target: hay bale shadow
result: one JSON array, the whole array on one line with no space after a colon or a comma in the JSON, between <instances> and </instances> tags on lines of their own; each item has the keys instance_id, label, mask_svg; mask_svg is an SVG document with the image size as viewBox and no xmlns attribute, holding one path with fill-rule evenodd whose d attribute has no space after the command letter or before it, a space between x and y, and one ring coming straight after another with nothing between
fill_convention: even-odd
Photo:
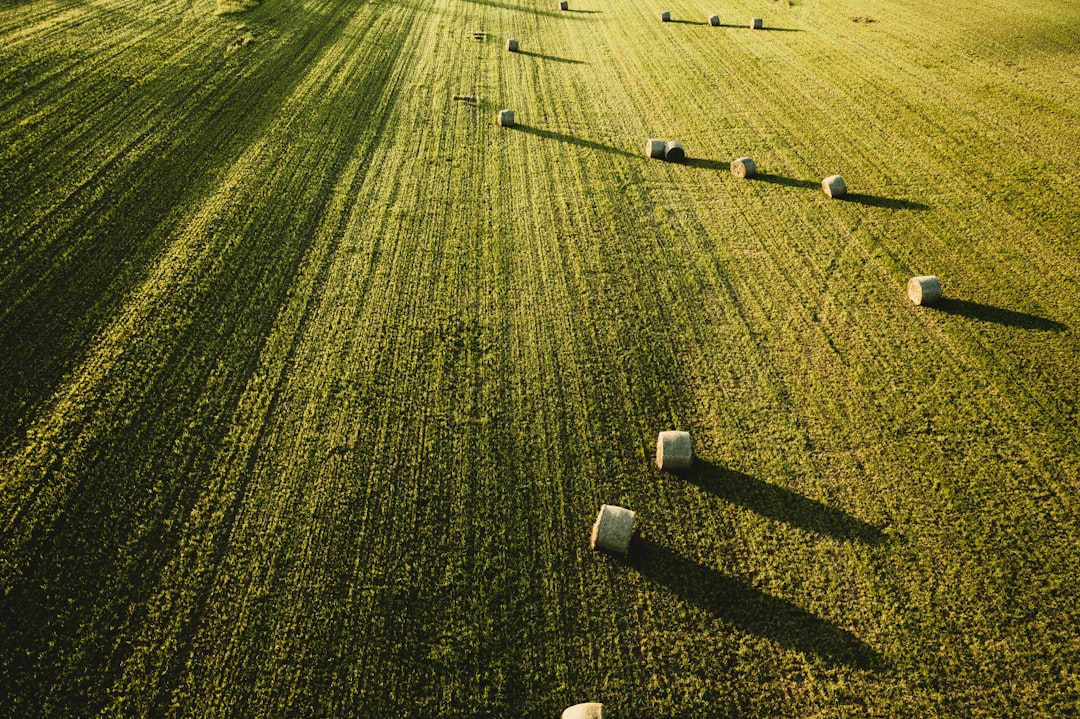
<instances>
[{"instance_id":1,"label":"hay bale shadow","mask_svg":"<svg viewBox=\"0 0 1080 719\"><path fill-rule=\"evenodd\" d=\"M516 54L527 56L534 57L542 60L568 64L589 64L585 61L561 57L523 50L518 50Z\"/></svg>"},{"instance_id":2,"label":"hay bale shadow","mask_svg":"<svg viewBox=\"0 0 1080 719\"><path fill-rule=\"evenodd\" d=\"M695 458L694 467L681 473L685 480L729 502L751 510L761 515L810 532L843 541L856 541L872 544L883 542L887 538L879 528L839 510L785 488L761 480L747 474Z\"/></svg>"},{"instance_id":3,"label":"hay bale shadow","mask_svg":"<svg viewBox=\"0 0 1080 719\"><path fill-rule=\"evenodd\" d=\"M890 198L859 193L854 193L848 192L840 199L845 202L860 204L866 206L886 208L885 209L925 211L931 209L930 206L919 202Z\"/></svg>"},{"instance_id":4,"label":"hay bale shadow","mask_svg":"<svg viewBox=\"0 0 1080 719\"><path fill-rule=\"evenodd\" d=\"M820 189L821 185L820 180L804 180L771 174L758 172L751 178L747 179L785 186L809 189Z\"/></svg>"},{"instance_id":5,"label":"hay bale shadow","mask_svg":"<svg viewBox=\"0 0 1080 719\"><path fill-rule=\"evenodd\" d=\"M594 150L622 156L638 158L637 155L612 146L580 138L567 134L538 128L526 125L519 124L514 128L518 131L544 138L565 143L586 149Z\"/></svg>"},{"instance_id":6,"label":"hay bale shadow","mask_svg":"<svg viewBox=\"0 0 1080 719\"><path fill-rule=\"evenodd\" d=\"M727 161L721 161L699 158L690 157L683 160L682 164L687 166L709 170L718 171L730 172L731 163Z\"/></svg>"},{"instance_id":7,"label":"hay bale shadow","mask_svg":"<svg viewBox=\"0 0 1080 719\"><path fill-rule=\"evenodd\" d=\"M1062 323L1035 315L1011 310L995 306L955 298L943 297L927 307L947 314L955 315L986 322L1028 330L1058 332L1069 330L1068 326Z\"/></svg>"},{"instance_id":8,"label":"hay bale shadow","mask_svg":"<svg viewBox=\"0 0 1080 719\"><path fill-rule=\"evenodd\" d=\"M837 664L872 670L884 668L886 663L881 655L848 631L786 600L768 594L748 584L685 557L646 538L634 537L626 563L648 580L666 587L681 599L740 629Z\"/></svg>"}]
</instances>

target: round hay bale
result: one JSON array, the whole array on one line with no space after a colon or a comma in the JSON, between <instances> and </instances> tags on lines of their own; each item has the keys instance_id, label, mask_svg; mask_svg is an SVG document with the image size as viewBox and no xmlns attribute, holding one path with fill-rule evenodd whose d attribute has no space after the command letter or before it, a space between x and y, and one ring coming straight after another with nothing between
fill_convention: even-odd
<instances>
[{"instance_id":1,"label":"round hay bale","mask_svg":"<svg viewBox=\"0 0 1080 719\"><path fill-rule=\"evenodd\" d=\"M685 150L679 141L671 141L666 144L664 157L669 161L676 162L681 161L685 159Z\"/></svg>"},{"instance_id":2,"label":"round hay bale","mask_svg":"<svg viewBox=\"0 0 1080 719\"><path fill-rule=\"evenodd\" d=\"M733 175L738 178L742 179L752 177L756 172L756 166L752 158L748 157L741 157L732 161L730 168Z\"/></svg>"},{"instance_id":3,"label":"round hay bale","mask_svg":"<svg viewBox=\"0 0 1080 719\"><path fill-rule=\"evenodd\" d=\"M716 27L720 25L720 20L718 15L714 14L708 17L708 21L710 26Z\"/></svg>"},{"instance_id":4,"label":"round hay bale","mask_svg":"<svg viewBox=\"0 0 1080 719\"><path fill-rule=\"evenodd\" d=\"M645 151L646 156L650 158L664 159L665 157L666 142L662 139L654 139L656 138L647 140Z\"/></svg>"},{"instance_id":5,"label":"round hay bale","mask_svg":"<svg viewBox=\"0 0 1080 719\"><path fill-rule=\"evenodd\" d=\"M762 18L752 18L750 25L751 29L763 29L763 22Z\"/></svg>"},{"instance_id":6,"label":"round hay bale","mask_svg":"<svg viewBox=\"0 0 1080 719\"><path fill-rule=\"evenodd\" d=\"M656 454L656 464L659 469L667 471L690 468L692 462L692 452L691 439L688 432L680 431L663 431L658 434Z\"/></svg>"},{"instance_id":7,"label":"round hay bale","mask_svg":"<svg viewBox=\"0 0 1080 719\"><path fill-rule=\"evenodd\" d=\"M561 715L561 719L603 719L603 703L589 702L579 704L566 708Z\"/></svg>"},{"instance_id":8,"label":"round hay bale","mask_svg":"<svg viewBox=\"0 0 1080 719\"><path fill-rule=\"evenodd\" d=\"M566 0L561 0L559 4L559 9L562 11L567 11L568 9L568 1Z\"/></svg>"},{"instance_id":9,"label":"round hay bale","mask_svg":"<svg viewBox=\"0 0 1080 719\"><path fill-rule=\"evenodd\" d=\"M511 38L506 41L506 47L507 51L512 52L517 52L519 49L519 40Z\"/></svg>"},{"instance_id":10,"label":"round hay bale","mask_svg":"<svg viewBox=\"0 0 1080 719\"><path fill-rule=\"evenodd\" d=\"M513 127L515 124L514 110L510 109L505 109L498 112L498 125L505 127Z\"/></svg>"},{"instance_id":11,"label":"round hay bale","mask_svg":"<svg viewBox=\"0 0 1080 719\"><path fill-rule=\"evenodd\" d=\"M627 554L633 530L635 515L634 511L618 506L605 504L601 506L590 536L590 548L620 554Z\"/></svg>"},{"instance_id":12,"label":"round hay bale","mask_svg":"<svg viewBox=\"0 0 1080 719\"><path fill-rule=\"evenodd\" d=\"M660 14L660 18L662 22L669 22L671 18L671 14L670 11L662 11Z\"/></svg>"},{"instance_id":13,"label":"round hay bale","mask_svg":"<svg viewBox=\"0 0 1080 719\"><path fill-rule=\"evenodd\" d=\"M907 286L907 294L910 300L916 305L928 305L933 303L941 298L942 292L940 280L935 276L917 276L909 279Z\"/></svg>"},{"instance_id":14,"label":"round hay bale","mask_svg":"<svg viewBox=\"0 0 1080 719\"><path fill-rule=\"evenodd\" d=\"M833 175L823 179L822 184L822 189L827 196L834 199L843 197L847 191L846 185L842 177L838 175Z\"/></svg>"}]
</instances>

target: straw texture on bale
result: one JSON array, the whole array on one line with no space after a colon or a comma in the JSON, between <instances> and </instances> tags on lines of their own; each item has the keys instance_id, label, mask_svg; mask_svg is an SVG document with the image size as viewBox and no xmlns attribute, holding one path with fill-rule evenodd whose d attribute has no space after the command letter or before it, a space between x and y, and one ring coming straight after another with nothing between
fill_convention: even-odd
<instances>
[{"instance_id":1,"label":"straw texture on bale","mask_svg":"<svg viewBox=\"0 0 1080 719\"><path fill-rule=\"evenodd\" d=\"M519 40L511 38L506 41L506 47L507 51L512 52L517 52L519 48Z\"/></svg>"},{"instance_id":2,"label":"straw texture on bale","mask_svg":"<svg viewBox=\"0 0 1080 719\"><path fill-rule=\"evenodd\" d=\"M940 280L935 276L917 276L912 278L908 281L907 288L907 294L910 300L916 305L926 305L931 304L940 299L942 294L942 290Z\"/></svg>"},{"instance_id":3,"label":"straw texture on bale","mask_svg":"<svg viewBox=\"0 0 1080 719\"><path fill-rule=\"evenodd\" d=\"M660 18L662 22L669 22L671 18L671 14L670 11L662 11L660 14Z\"/></svg>"},{"instance_id":4,"label":"straw texture on bale","mask_svg":"<svg viewBox=\"0 0 1080 719\"><path fill-rule=\"evenodd\" d=\"M665 155L666 144L663 139L654 139L656 138L647 140L645 151L646 156L650 158L664 159Z\"/></svg>"},{"instance_id":5,"label":"straw texture on bale","mask_svg":"<svg viewBox=\"0 0 1080 719\"><path fill-rule=\"evenodd\" d=\"M613 553L624 554L628 552L634 523L635 513L627 508L606 504L601 506L590 536L590 547L594 550L605 550Z\"/></svg>"},{"instance_id":6,"label":"straw texture on bale","mask_svg":"<svg viewBox=\"0 0 1080 719\"><path fill-rule=\"evenodd\" d=\"M833 175L823 179L822 184L822 189L827 196L833 199L843 197L847 191L846 185L842 177L838 175Z\"/></svg>"},{"instance_id":7,"label":"straw texture on bale","mask_svg":"<svg viewBox=\"0 0 1080 719\"><path fill-rule=\"evenodd\" d=\"M603 719L603 703L589 702L579 704L566 708L561 715L561 719Z\"/></svg>"},{"instance_id":8,"label":"straw texture on bale","mask_svg":"<svg viewBox=\"0 0 1080 719\"><path fill-rule=\"evenodd\" d=\"M689 433L684 431L663 431L658 434L656 453L656 464L659 469L668 471L689 468L692 463L692 452L691 439Z\"/></svg>"},{"instance_id":9,"label":"straw texture on bale","mask_svg":"<svg viewBox=\"0 0 1080 719\"><path fill-rule=\"evenodd\" d=\"M763 22L762 18L752 18L750 25L751 29L763 29Z\"/></svg>"},{"instance_id":10,"label":"straw texture on bale","mask_svg":"<svg viewBox=\"0 0 1080 719\"><path fill-rule=\"evenodd\" d=\"M510 109L503 109L498 114L498 125L505 127L513 127L515 124L514 110Z\"/></svg>"},{"instance_id":11,"label":"straw texture on bale","mask_svg":"<svg viewBox=\"0 0 1080 719\"><path fill-rule=\"evenodd\" d=\"M715 27L720 25L720 20L718 15L714 14L708 17L708 21L710 25Z\"/></svg>"},{"instance_id":12,"label":"straw texture on bale","mask_svg":"<svg viewBox=\"0 0 1080 719\"><path fill-rule=\"evenodd\" d=\"M748 157L740 157L731 162L731 171L734 176L740 178L745 178L752 177L756 172L756 166L752 158Z\"/></svg>"},{"instance_id":13,"label":"straw texture on bale","mask_svg":"<svg viewBox=\"0 0 1080 719\"><path fill-rule=\"evenodd\" d=\"M666 144L664 157L669 161L676 162L681 161L685 159L685 150L679 141L671 141Z\"/></svg>"},{"instance_id":14,"label":"straw texture on bale","mask_svg":"<svg viewBox=\"0 0 1080 719\"><path fill-rule=\"evenodd\" d=\"M568 1L566 0L562 0L559 4L559 10L564 11L568 10Z\"/></svg>"}]
</instances>

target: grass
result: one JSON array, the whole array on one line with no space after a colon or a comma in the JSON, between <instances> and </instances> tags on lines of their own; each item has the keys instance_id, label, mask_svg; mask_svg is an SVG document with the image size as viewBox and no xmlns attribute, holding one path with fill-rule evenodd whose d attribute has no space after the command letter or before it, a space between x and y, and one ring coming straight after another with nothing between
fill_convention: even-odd
<instances>
[{"instance_id":1,"label":"grass","mask_svg":"<svg viewBox=\"0 0 1080 719\"><path fill-rule=\"evenodd\" d=\"M554 716L577 701L602 701L621 716L1063 716L1080 709L1077 626L1080 326L1078 82L1072 70L1080 13L1064 0L960 2L945 21L929 0L669 6L692 23L658 23L655 8L575 1L572 12L516 1L262 3L236 21L213 16L218 4L104 2L0 4L0 684L0 714L23 716L350 716L358 714ZM640 529L626 561L588 551L588 530L603 502L634 509ZM660 474L651 461L658 430L689 430L698 460L686 475ZM938 307L912 307L903 286L915 274L939 275L946 297ZM682 141L686 163L649 162L640 149L649 136ZM727 163L745 154L756 159L758 177L735 180ZM829 202L819 181L841 173L850 196ZM518 128L498 128L494 115L514 107ZM524 53L504 53L503 38L520 37Z\"/></svg>"}]
</instances>

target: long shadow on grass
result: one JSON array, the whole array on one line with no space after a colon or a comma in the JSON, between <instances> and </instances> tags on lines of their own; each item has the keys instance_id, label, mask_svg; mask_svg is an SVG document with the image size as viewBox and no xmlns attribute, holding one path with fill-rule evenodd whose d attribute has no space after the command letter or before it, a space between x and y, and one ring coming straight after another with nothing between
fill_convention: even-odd
<instances>
[{"instance_id":1,"label":"long shadow on grass","mask_svg":"<svg viewBox=\"0 0 1080 719\"><path fill-rule=\"evenodd\" d=\"M730 162L698 158L686 158L682 164L693 167L710 170L730 172Z\"/></svg>"},{"instance_id":2,"label":"long shadow on grass","mask_svg":"<svg viewBox=\"0 0 1080 719\"><path fill-rule=\"evenodd\" d=\"M877 527L818 501L735 470L719 466L696 458L693 467L682 473L684 479L721 498L770 518L822 535L830 536L839 540L872 543L883 541L885 536Z\"/></svg>"},{"instance_id":3,"label":"long shadow on grass","mask_svg":"<svg viewBox=\"0 0 1080 719\"><path fill-rule=\"evenodd\" d=\"M1069 329L1067 325L1059 322L1034 315L985 304L965 300L943 297L934 303L931 308L945 313L1022 329L1059 332Z\"/></svg>"},{"instance_id":4,"label":"long shadow on grass","mask_svg":"<svg viewBox=\"0 0 1080 719\"><path fill-rule=\"evenodd\" d=\"M805 188L807 189L820 188L821 184L820 181L803 180L782 176L765 173L757 173L750 179L763 182L791 187Z\"/></svg>"},{"instance_id":5,"label":"long shadow on grass","mask_svg":"<svg viewBox=\"0 0 1080 719\"><path fill-rule=\"evenodd\" d=\"M867 669L878 669L884 667L884 660L878 653L849 632L786 600L772 596L752 586L680 555L669 549L647 539L634 538L626 563L649 580L666 586L683 600L700 608L717 618L730 623L743 630L838 664Z\"/></svg>"},{"instance_id":6,"label":"long shadow on grass","mask_svg":"<svg viewBox=\"0 0 1080 719\"><path fill-rule=\"evenodd\" d=\"M539 16L556 17L563 17L568 16L566 12L554 10L543 10L514 4L499 2L495 0L467 0L468 2L506 10L523 12Z\"/></svg>"},{"instance_id":7,"label":"long shadow on grass","mask_svg":"<svg viewBox=\"0 0 1080 719\"><path fill-rule=\"evenodd\" d=\"M527 51L518 50L518 54L533 57L544 60L549 61L570 64L587 64L586 61L577 60Z\"/></svg>"},{"instance_id":8,"label":"long shadow on grass","mask_svg":"<svg viewBox=\"0 0 1080 719\"><path fill-rule=\"evenodd\" d=\"M848 193L842 197L843 201L850 202L867 206L878 207L897 210L902 209L924 211L931 209L928 205L917 202L857 193Z\"/></svg>"},{"instance_id":9,"label":"long shadow on grass","mask_svg":"<svg viewBox=\"0 0 1080 719\"><path fill-rule=\"evenodd\" d=\"M638 156L623 150L607 145L593 141L583 139L563 133L538 128L526 125L517 124L513 127L519 131L538 136L547 139L555 140L587 149L596 150L618 155L630 157L638 157Z\"/></svg>"}]
</instances>

